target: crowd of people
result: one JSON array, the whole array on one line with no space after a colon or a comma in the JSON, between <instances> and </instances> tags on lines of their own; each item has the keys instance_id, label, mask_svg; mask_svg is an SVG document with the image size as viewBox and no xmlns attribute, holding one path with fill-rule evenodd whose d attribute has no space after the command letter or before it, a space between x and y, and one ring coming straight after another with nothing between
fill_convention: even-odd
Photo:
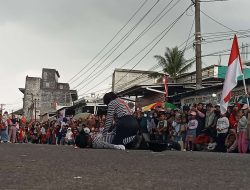
<instances>
[{"instance_id":1,"label":"crowd of people","mask_svg":"<svg viewBox=\"0 0 250 190\"><path fill-rule=\"evenodd\" d=\"M250 146L250 129L248 123L248 117L249 109L247 105L238 104L228 107L227 113L221 115L220 107L216 105L199 103L188 106L184 106L180 109L157 108L143 112L139 107L133 113L124 101L119 98L113 93L109 93L104 96L104 101L108 106L107 114L99 116L91 114L85 119L80 118L75 120L73 117L59 117L52 121L41 122L35 121L28 122L25 117L18 118L6 112L0 115L1 143L28 143L41 144L64 145L70 145L76 148L99 148L118 149L125 150L126 148L143 149L150 149L151 142L167 143L172 142L178 144L180 148L175 149L186 151L208 151L242 153L248 153Z\"/></svg>"},{"instance_id":2,"label":"crowd of people","mask_svg":"<svg viewBox=\"0 0 250 190\"><path fill-rule=\"evenodd\" d=\"M168 110L166 111L160 108L159 111L155 110L151 110L143 113L139 111L135 114L140 125L140 133L141 135L140 142L144 141L147 146L152 140L156 140L166 142L173 141L179 144L183 151L208 151L242 153L247 153L250 148L250 129L248 123L248 117L249 109L247 105L238 104L228 107L227 113L221 114L219 105L217 105L198 103L191 106L185 106L181 109Z\"/></svg>"}]
</instances>

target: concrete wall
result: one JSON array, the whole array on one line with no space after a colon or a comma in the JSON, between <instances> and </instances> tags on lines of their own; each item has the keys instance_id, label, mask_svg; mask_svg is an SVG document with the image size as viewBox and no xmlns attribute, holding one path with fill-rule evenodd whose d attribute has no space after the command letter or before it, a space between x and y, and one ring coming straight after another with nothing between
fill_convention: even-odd
<instances>
[{"instance_id":1,"label":"concrete wall","mask_svg":"<svg viewBox=\"0 0 250 190\"><path fill-rule=\"evenodd\" d=\"M119 92L121 91L129 88L136 85L146 85L155 84L156 82L157 81L153 78L150 78L149 76L149 72L137 71L133 71L129 72L129 70L115 70L113 74L112 85L112 90L115 92Z\"/></svg>"},{"instance_id":2,"label":"concrete wall","mask_svg":"<svg viewBox=\"0 0 250 190\"><path fill-rule=\"evenodd\" d=\"M37 119L39 119L39 115L42 115L48 112L51 112L56 111L56 106L70 106L72 102L72 96L71 98L70 88L68 83L59 83L57 82L59 75L57 71L53 69L43 69L42 78L28 77L26 77L25 89L23 102L24 114L29 120L35 115L34 110L35 99L36 99Z\"/></svg>"},{"instance_id":3,"label":"concrete wall","mask_svg":"<svg viewBox=\"0 0 250 190\"><path fill-rule=\"evenodd\" d=\"M40 99L40 95L41 80L40 78L30 77L26 77L25 89L23 103L23 107L24 115L29 119L31 119L32 115L34 115L32 107L35 107L31 104L33 104L35 99Z\"/></svg>"},{"instance_id":4,"label":"concrete wall","mask_svg":"<svg viewBox=\"0 0 250 190\"><path fill-rule=\"evenodd\" d=\"M193 96L186 97L181 99L181 104L184 105L190 105L194 103L200 103L198 102L207 103L211 103L215 105L220 103L222 91L222 87L220 90L215 90L205 91ZM232 97L234 97L237 99L241 96L245 95L245 91L243 86L238 86L238 87L232 90ZM249 93L250 87L250 85L247 85L247 90ZM211 95L213 94L217 95L214 97Z\"/></svg>"},{"instance_id":5,"label":"concrete wall","mask_svg":"<svg viewBox=\"0 0 250 190\"><path fill-rule=\"evenodd\" d=\"M56 105L61 106L70 106L72 101L71 97L70 92L69 90L51 89L42 89L41 92L41 106L42 104L41 108L40 106L41 114L43 114L47 112L51 112L56 111Z\"/></svg>"}]
</instances>

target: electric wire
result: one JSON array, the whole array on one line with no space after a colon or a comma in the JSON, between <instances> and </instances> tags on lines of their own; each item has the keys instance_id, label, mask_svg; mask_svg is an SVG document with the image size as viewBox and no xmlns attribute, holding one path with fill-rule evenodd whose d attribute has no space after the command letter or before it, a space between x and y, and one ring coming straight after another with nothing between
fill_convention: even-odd
<instances>
[{"instance_id":1,"label":"electric wire","mask_svg":"<svg viewBox=\"0 0 250 190\"><path fill-rule=\"evenodd\" d=\"M148 1L149 0L145 0L142 4L129 19L123 26L113 37L99 52L95 55L87 65L87 66L91 64L106 48L121 32L130 22L137 14L143 7ZM82 69L69 80L68 83L70 82L76 77L85 69L88 67L83 67Z\"/></svg>"},{"instance_id":2,"label":"electric wire","mask_svg":"<svg viewBox=\"0 0 250 190\"><path fill-rule=\"evenodd\" d=\"M112 60L109 64L102 68L100 68L101 65L98 66L99 70L98 72L93 75L92 74L97 70L95 70L89 75L84 79L83 83L79 84L79 86L84 84L85 83L89 80L94 78L104 71L105 70L115 61L126 51L137 41L147 32L154 26L168 13L182 0L179 0L171 7L162 15L161 15L170 5L173 1L173 0L169 2L163 9L143 31L124 49L116 58ZM77 90L81 90L85 87L91 83L87 83L86 85L79 89Z\"/></svg>"},{"instance_id":3,"label":"electric wire","mask_svg":"<svg viewBox=\"0 0 250 190\"><path fill-rule=\"evenodd\" d=\"M106 57L106 59L98 65L96 66L96 64L98 63L93 64L91 68L89 70L93 68L95 65L96 67L95 71L94 69L87 77L86 77L79 83L72 89L75 89L80 86L83 85L81 84L87 82L86 78L88 79L96 70L98 68L100 68L101 65L114 53L117 49L129 36L136 28L145 18L153 9L160 1L161 0L157 0L154 4L143 16L135 25L119 42L111 49L108 53L111 51L112 51L108 57ZM116 59L117 59L126 51L124 51L118 55ZM98 61L99 63L104 56ZM131 46L134 44L131 44L127 49Z\"/></svg>"},{"instance_id":4,"label":"electric wire","mask_svg":"<svg viewBox=\"0 0 250 190\"><path fill-rule=\"evenodd\" d=\"M140 34L126 49L113 60L106 66L102 68L100 68L98 72L94 75L92 75L89 79L95 78L97 76L105 70L117 59L118 59L121 54L125 51L132 45L146 32L162 19L163 17L164 16L174 8L181 0L179 0L163 15L154 23L154 22L168 6L169 6L172 1L167 5L161 13L157 15L157 16ZM131 61L135 58L150 45L163 33L165 32L163 31L147 45L138 53L124 65L122 67L129 63ZM79 91L86 87L86 86L90 84L91 83L88 83L79 89L77 90ZM85 82L87 82L86 80Z\"/></svg>"}]
</instances>

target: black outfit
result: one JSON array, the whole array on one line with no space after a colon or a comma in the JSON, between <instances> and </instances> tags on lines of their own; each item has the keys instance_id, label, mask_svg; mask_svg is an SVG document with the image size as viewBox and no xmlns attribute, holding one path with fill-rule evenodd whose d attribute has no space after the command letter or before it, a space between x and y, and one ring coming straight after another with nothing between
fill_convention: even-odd
<instances>
[{"instance_id":1,"label":"black outfit","mask_svg":"<svg viewBox=\"0 0 250 190\"><path fill-rule=\"evenodd\" d=\"M107 117L106 118L105 126L103 130L103 134L104 136L109 132L111 131L115 133L115 136L112 143L113 144L125 145L129 143L135 139L135 135L136 136L139 129L139 126L137 120L132 116L132 112L128 106L124 101L119 98L115 98L117 99L112 100L108 105ZM112 126L114 118L116 122L115 126Z\"/></svg>"},{"instance_id":2,"label":"black outfit","mask_svg":"<svg viewBox=\"0 0 250 190\"><path fill-rule=\"evenodd\" d=\"M76 137L75 143L77 147L82 148L84 148L88 146L89 137L90 136L83 131L85 130L82 130Z\"/></svg>"},{"instance_id":3,"label":"black outfit","mask_svg":"<svg viewBox=\"0 0 250 190\"><path fill-rule=\"evenodd\" d=\"M131 142L132 138L134 139L134 137L137 133L139 129L139 126L137 120L131 115L127 115L119 119L115 128L116 130L116 134L113 140L112 144L124 144L124 146L128 142ZM125 142L126 140L127 142Z\"/></svg>"}]
</instances>

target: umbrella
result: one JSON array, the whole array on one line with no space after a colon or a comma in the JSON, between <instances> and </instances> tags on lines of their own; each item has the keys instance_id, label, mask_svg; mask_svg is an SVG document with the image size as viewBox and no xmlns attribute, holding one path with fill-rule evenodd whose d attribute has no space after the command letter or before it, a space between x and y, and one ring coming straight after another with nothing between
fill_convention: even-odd
<instances>
[{"instance_id":1,"label":"umbrella","mask_svg":"<svg viewBox=\"0 0 250 190\"><path fill-rule=\"evenodd\" d=\"M79 113L72 118L76 120L77 120L81 118L82 120L86 120L91 114L91 113L84 112L86 113Z\"/></svg>"},{"instance_id":2,"label":"umbrella","mask_svg":"<svg viewBox=\"0 0 250 190\"><path fill-rule=\"evenodd\" d=\"M142 108L142 112L148 111L152 109L154 109L158 107L162 107L162 102L155 102L157 103L153 103Z\"/></svg>"},{"instance_id":3,"label":"umbrella","mask_svg":"<svg viewBox=\"0 0 250 190\"><path fill-rule=\"evenodd\" d=\"M243 104L247 104L247 98L248 97L240 96L237 101L237 103ZM248 100L249 100L249 99L248 98Z\"/></svg>"},{"instance_id":4,"label":"umbrella","mask_svg":"<svg viewBox=\"0 0 250 190\"><path fill-rule=\"evenodd\" d=\"M167 102L165 102L165 108L175 109L177 107L175 105Z\"/></svg>"}]
</instances>

